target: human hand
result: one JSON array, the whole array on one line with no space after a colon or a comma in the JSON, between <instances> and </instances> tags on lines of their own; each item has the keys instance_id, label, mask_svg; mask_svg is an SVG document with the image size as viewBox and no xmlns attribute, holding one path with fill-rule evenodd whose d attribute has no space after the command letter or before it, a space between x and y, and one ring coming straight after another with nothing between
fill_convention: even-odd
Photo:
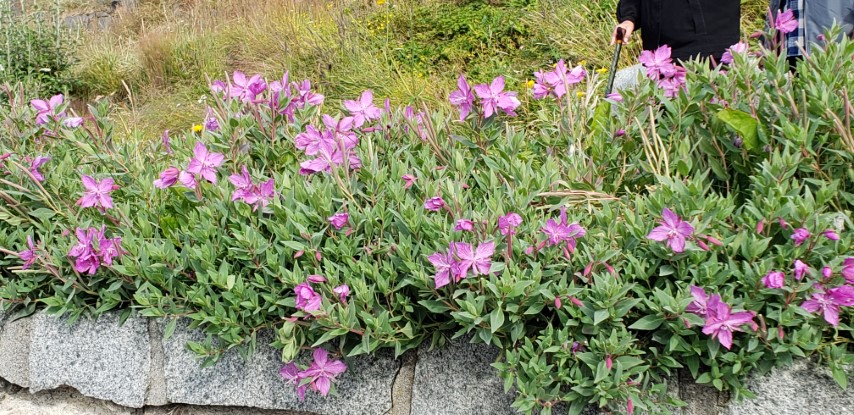
<instances>
[{"instance_id":1,"label":"human hand","mask_svg":"<svg viewBox=\"0 0 854 415\"><path fill-rule=\"evenodd\" d=\"M622 28L624 33L622 39L620 39L621 43L629 43L630 39L635 27L634 22L627 20L621 23L615 27L610 44L613 45L617 42L618 29Z\"/></svg>"}]
</instances>

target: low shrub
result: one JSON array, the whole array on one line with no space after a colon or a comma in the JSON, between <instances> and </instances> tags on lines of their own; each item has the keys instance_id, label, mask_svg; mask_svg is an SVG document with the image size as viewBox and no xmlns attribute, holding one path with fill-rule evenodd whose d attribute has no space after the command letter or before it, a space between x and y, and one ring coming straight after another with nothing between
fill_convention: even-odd
<instances>
[{"instance_id":1,"label":"low shrub","mask_svg":"<svg viewBox=\"0 0 854 415\"><path fill-rule=\"evenodd\" d=\"M116 141L105 101L91 108L89 119L70 118L60 97L29 103L18 90L7 87L0 142L4 175L0 180L0 244L0 305L22 317L40 308L77 317L114 310L171 320L165 335L170 336L178 318L186 318L209 336L187 346L211 365L229 348L251 353L261 330L274 330L284 364L280 375L300 393L330 393L338 376L346 376L346 358L390 348L398 355L429 341L434 347L464 334L503 351L495 366L516 397L514 407L525 413L548 413L563 404L575 415L590 404L616 411L663 411L682 402L665 394L667 376L685 366L697 381L749 397L743 378L800 357L814 356L826 362L842 387L848 382L844 367L853 362L850 319L854 300L851 219L854 143L847 121L854 114L848 93L854 85L854 41L825 44L790 74L784 57L734 47L728 64L711 69L696 61L685 68L642 54L647 76L637 89L602 98L600 75L560 62L535 74L529 92L510 92L502 76L473 86L462 76L449 98L454 112L422 106L394 107L367 92L344 98L338 110L308 82L233 74L228 80L211 82L207 108L190 131L164 133L160 141L137 144ZM507 121L530 105L535 118L524 126ZM310 365L295 364L306 350L313 350Z\"/></svg>"}]
</instances>

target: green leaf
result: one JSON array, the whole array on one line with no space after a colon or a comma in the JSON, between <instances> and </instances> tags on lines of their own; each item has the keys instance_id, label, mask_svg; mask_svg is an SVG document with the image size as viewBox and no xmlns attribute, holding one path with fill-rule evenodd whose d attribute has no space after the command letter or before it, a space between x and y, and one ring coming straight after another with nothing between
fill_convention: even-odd
<instances>
[{"instance_id":1,"label":"green leaf","mask_svg":"<svg viewBox=\"0 0 854 415\"><path fill-rule=\"evenodd\" d=\"M163 341L167 341L173 335L176 328L177 322L177 318L171 318L164 329L163 336Z\"/></svg>"},{"instance_id":2,"label":"green leaf","mask_svg":"<svg viewBox=\"0 0 854 415\"><path fill-rule=\"evenodd\" d=\"M834 379L837 383L843 390L847 389L847 385L848 381L846 372L841 367L834 365L832 368L832 374Z\"/></svg>"},{"instance_id":3,"label":"green leaf","mask_svg":"<svg viewBox=\"0 0 854 415\"><path fill-rule=\"evenodd\" d=\"M598 325L600 323L608 318L609 316L608 310L596 310L594 313L594 326Z\"/></svg>"},{"instance_id":4,"label":"green leaf","mask_svg":"<svg viewBox=\"0 0 854 415\"><path fill-rule=\"evenodd\" d=\"M497 308L490 313L490 323L491 331L493 334L499 330L503 324L505 320L504 314L500 308Z\"/></svg>"},{"instance_id":5,"label":"green leaf","mask_svg":"<svg viewBox=\"0 0 854 415\"><path fill-rule=\"evenodd\" d=\"M648 315L636 321L636 322L629 326L629 329L642 330L655 330L664 322L664 318L656 315Z\"/></svg>"},{"instance_id":6,"label":"green leaf","mask_svg":"<svg viewBox=\"0 0 854 415\"><path fill-rule=\"evenodd\" d=\"M442 314L451 309L443 303L439 301L431 300L419 300L419 304L425 307L429 311L433 313Z\"/></svg>"},{"instance_id":7,"label":"green leaf","mask_svg":"<svg viewBox=\"0 0 854 415\"><path fill-rule=\"evenodd\" d=\"M739 110L729 109L724 109L718 112L717 117L728 126L740 135L743 141L744 148L748 150L753 150L759 147L758 134L759 123L754 117L749 114Z\"/></svg>"}]
</instances>

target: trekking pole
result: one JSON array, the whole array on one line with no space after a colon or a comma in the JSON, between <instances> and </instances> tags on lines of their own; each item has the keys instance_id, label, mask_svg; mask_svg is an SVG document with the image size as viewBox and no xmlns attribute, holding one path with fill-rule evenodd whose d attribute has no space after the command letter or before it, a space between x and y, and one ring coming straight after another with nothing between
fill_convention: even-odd
<instances>
[{"instance_id":1,"label":"trekking pole","mask_svg":"<svg viewBox=\"0 0 854 415\"><path fill-rule=\"evenodd\" d=\"M623 39L625 35L624 29L621 27L616 28L616 48L613 57L612 62L610 67L608 80L606 88L606 96L611 94L615 77L617 67L623 43Z\"/></svg>"}]
</instances>

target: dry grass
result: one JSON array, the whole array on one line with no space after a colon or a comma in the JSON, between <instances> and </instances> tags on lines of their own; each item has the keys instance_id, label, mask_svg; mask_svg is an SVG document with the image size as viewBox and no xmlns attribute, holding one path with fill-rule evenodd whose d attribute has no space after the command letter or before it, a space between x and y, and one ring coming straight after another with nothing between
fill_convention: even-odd
<instances>
[{"instance_id":1,"label":"dry grass","mask_svg":"<svg viewBox=\"0 0 854 415\"><path fill-rule=\"evenodd\" d=\"M219 78L236 69L276 78L289 69L293 78L309 78L330 97L352 97L367 88L374 89L377 97L389 97L398 104L424 100L438 102L446 96L456 74L445 71L427 74L404 68L387 56L398 44L377 42L376 33L362 26L368 13L390 5L393 0L380 7L367 0L268 0L257 2L238 0L140 0L138 9L131 14L119 9L117 22L107 31L91 35L80 48L76 75L84 85L78 93L86 99L107 95L125 109L115 114L127 137L155 137L164 129L186 128L201 115L198 99L206 90L206 78ZM587 60L602 67L610 61L612 50L608 43L616 0L585 1L581 0L540 0L536 9L529 9L524 19L530 26L538 28L537 41L556 45L569 61ZM745 8L746 28L756 17L760 0L747 0ZM636 45L624 52L622 64L629 64L637 52ZM523 80L538 68L512 68ZM394 4L403 13L414 5L399 1ZM107 0L43 0L94 3Z\"/></svg>"}]
</instances>

